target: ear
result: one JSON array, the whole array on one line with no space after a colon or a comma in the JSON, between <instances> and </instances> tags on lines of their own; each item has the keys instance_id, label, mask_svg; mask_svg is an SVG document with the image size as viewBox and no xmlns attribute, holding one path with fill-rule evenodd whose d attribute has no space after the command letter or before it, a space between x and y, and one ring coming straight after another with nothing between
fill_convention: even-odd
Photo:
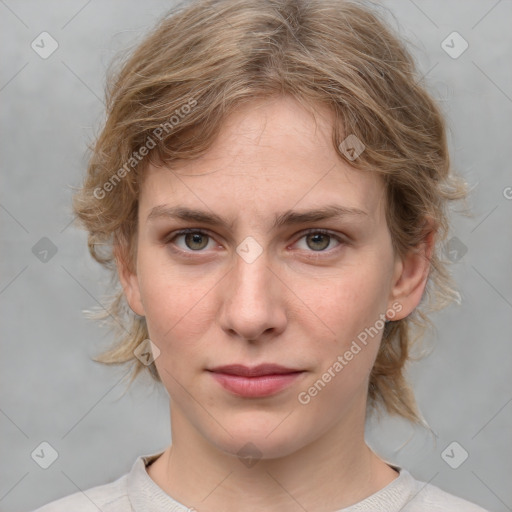
<instances>
[{"instance_id":1,"label":"ear","mask_svg":"<svg viewBox=\"0 0 512 512\"><path fill-rule=\"evenodd\" d=\"M396 257L395 267L389 305L393 303L399 303L402 307L392 320L398 320L407 317L419 304L423 295L428 279L430 268L430 263L434 247L435 233L436 231L431 221L428 221L423 240L417 247L413 248L405 255Z\"/></svg>"},{"instance_id":2,"label":"ear","mask_svg":"<svg viewBox=\"0 0 512 512\"><path fill-rule=\"evenodd\" d=\"M129 263L128 251L125 245L115 241L114 248L114 254L119 278L128 304L134 313L140 316L145 316L144 307L142 303L139 285L139 281L136 272Z\"/></svg>"}]
</instances>

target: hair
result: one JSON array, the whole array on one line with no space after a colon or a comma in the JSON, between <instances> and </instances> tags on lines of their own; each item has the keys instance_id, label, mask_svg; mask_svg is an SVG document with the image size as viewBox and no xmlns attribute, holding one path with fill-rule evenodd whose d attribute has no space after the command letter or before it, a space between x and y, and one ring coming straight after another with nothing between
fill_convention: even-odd
<instances>
[{"instance_id":1,"label":"hair","mask_svg":"<svg viewBox=\"0 0 512 512\"><path fill-rule=\"evenodd\" d=\"M466 197L466 183L451 170L444 117L419 76L414 62L401 37L395 35L382 14L360 2L340 0L213 0L182 3L164 16L150 33L109 73L106 95L107 115L102 130L90 148L92 152L83 186L74 196L74 213L88 232L88 246L92 257L111 271L114 292L103 314L119 332L115 344L94 360L108 364L132 363L132 381L141 371L148 370L156 381L161 381L154 363L146 367L133 352L148 336L146 320L130 311L116 273L116 250L125 255L127 266L133 270L136 259L137 216L139 186L149 163L162 164L197 158L209 149L226 117L253 99L290 95L313 113L318 106L326 106L335 114L331 141L340 158L361 171L375 171L382 177L386 198L386 218L395 253L402 256L423 244L429 227L436 233L426 288L419 306L408 317L387 323L369 380L367 405L371 410L381 409L415 423L424 424L406 375L406 364L412 357L412 345L430 325L430 312L442 308L457 296L440 247L448 232L448 203ZM355 160L349 159L340 145L348 134L356 136L366 148Z\"/></svg>"}]
</instances>

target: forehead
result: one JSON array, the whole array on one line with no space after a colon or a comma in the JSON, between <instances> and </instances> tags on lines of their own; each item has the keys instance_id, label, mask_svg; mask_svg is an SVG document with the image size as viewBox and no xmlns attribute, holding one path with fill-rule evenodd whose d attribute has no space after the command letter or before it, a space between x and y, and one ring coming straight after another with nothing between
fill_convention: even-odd
<instances>
[{"instance_id":1,"label":"forehead","mask_svg":"<svg viewBox=\"0 0 512 512\"><path fill-rule=\"evenodd\" d=\"M179 161L162 167L148 166L141 189L140 208L146 214L157 205L183 205L193 208L199 207L237 216L245 214L267 220L276 213L294 208L301 210L331 204L365 211L370 215L377 215L382 211L383 184L375 173L354 169L341 159L333 146L332 137L333 114L327 108L320 106L312 112L289 96L262 100L258 100L245 105L226 119L212 145L200 158L190 161Z\"/></svg>"}]
</instances>

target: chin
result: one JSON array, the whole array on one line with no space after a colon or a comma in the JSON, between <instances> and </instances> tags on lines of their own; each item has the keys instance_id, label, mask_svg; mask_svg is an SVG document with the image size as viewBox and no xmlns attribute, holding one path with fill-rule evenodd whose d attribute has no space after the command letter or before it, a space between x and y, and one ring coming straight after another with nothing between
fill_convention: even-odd
<instances>
[{"instance_id":1,"label":"chin","mask_svg":"<svg viewBox=\"0 0 512 512\"><path fill-rule=\"evenodd\" d=\"M305 438L301 443L301 438L296 434L302 430L290 422L285 427L286 419L282 424L283 415L275 421L263 420L257 421L254 417L235 424L226 422L225 427L229 434L223 431L220 437L210 438L211 442L221 451L237 457L253 457L257 459L274 459L288 456L307 444Z\"/></svg>"}]
</instances>

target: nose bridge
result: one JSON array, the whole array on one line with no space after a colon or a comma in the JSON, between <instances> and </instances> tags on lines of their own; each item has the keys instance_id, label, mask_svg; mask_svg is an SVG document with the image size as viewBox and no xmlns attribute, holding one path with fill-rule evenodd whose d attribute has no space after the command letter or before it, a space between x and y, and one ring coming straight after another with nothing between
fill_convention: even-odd
<instances>
[{"instance_id":1,"label":"nose bridge","mask_svg":"<svg viewBox=\"0 0 512 512\"><path fill-rule=\"evenodd\" d=\"M269 261L268 254L263 252L255 257L254 256L247 258L246 256L251 256L252 249L245 255L242 252L242 244L238 249L238 253L233 264L234 266L232 274L233 284L233 290L236 295L240 295L239 299L246 301L249 299L255 300L263 297L257 297L261 294L269 291L270 279L271 272L269 268Z\"/></svg>"},{"instance_id":2,"label":"nose bridge","mask_svg":"<svg viewBox=\"0 0 512 512\"><path fill-rule=\"evenodd\" d=\"M237 333L241 338L255 340L268 331L281 332L284 327L286 320L279 284L270 267L271 263L267 252L255 245L253 241L247 240L241 243L234 258L233 267L226 282L223 292L220 320L223 329L231 333Z\"/></svg>"}]
</instances>

